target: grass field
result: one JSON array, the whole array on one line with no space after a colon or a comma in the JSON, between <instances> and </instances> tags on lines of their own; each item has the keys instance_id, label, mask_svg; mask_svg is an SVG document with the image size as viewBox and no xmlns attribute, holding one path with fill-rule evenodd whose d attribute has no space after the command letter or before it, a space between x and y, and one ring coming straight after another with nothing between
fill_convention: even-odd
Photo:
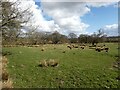
<instances>
[{"instance_id":1,"label":"grass field","mask_svg":"<svg viewBox=\"0 0 120 90\"><path fill-rule=\"evenodd\" d=\"M118 55L118 44L112 43L107 43L106 46L110 48L109 52L107 54L105 51L101 52L97 52L94 50L87 47L83 50L79 48L75 48L71 50L65 46L68 46L64 44L56 45L46 45L38 47L7 47L3 48L3 51L9 51L13 54L12 55L8 55L5 57L7 57L9 61L8 68L7 66L10 75L13 81L13 84L15 88L73 88L77 87L82 88L101 88L99 87L108 88L117 88L118 86L118 80L115 78L118 76L117 69L113 68L113 63L115 62ZM58 61L60 66L56 67L38 67L38 63L43 60L46 60L44 59L50 60L48 59L53 59ZM41 47L42 49L44 46L45 50L41 52ZM62 52L65 50L65 53ZM56 47L56 49L53 48Z\"/></svg>"}]
</instances>

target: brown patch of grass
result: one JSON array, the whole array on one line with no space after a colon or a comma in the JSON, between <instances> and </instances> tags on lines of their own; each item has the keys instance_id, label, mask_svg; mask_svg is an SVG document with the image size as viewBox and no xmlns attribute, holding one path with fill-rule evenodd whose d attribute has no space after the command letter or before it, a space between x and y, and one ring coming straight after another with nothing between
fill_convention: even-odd
<instances>
[{"instance_id":1,"label":"brown patch of grass","mask_svg":"<svg viewBox=\"0 0 120 90\"><path fill-rule=\"evenodd\" d=\"M9 74L7 70L6 69L7 64L8 62L6 57L4 57L6 56L2 57L2 61L0 62L1 72L2 70L1 75L1 79L2 79L0 83L1 88L0 86L1 89L6 89L4 90L8 89L7 90L13 87L12 82L9 78Z\"/></svg>"},{"instance_id":2,"label":"brown patch of grass","mask_svg":"<svg viewBox=\"0 0 120 90\"><path fill-rule=\"evenodd\" d=\"M3 81L7 81L9 76L8 72L5 70L3 70L2 73L2 79Z\"/></svg>"},{"instance_id":3,"label":"brown patch of grass","mask_svg":"<svg viewBox=\"0 0 120 90\"><path fill-rule=\"evenodd\" d=\"M7 81L2 83L2 88L5 89L13 88L13 83L9 78Z\"/></svg>"},{"instance_id":4,"label":"brown patch of grass","mask_svg":"<svg viewBox=\"0 0 120 90\"><path fill-rule=\"evenodd\" d=\"M43 67L47 67L48 65L46 60L44 60L40 62L38 66Z\"/></svg>"},{"instance_id":5,"label":"brown patch of grass","mask_svg":"<svg viewBox=\"0 0 120 90\"><path fill-rule=\"evenodd\" d=\"M42 67L46 67L51 66L49 67L54 67L58 66L58 61L53 60L55 59L51 59L49 60L44 60L40 62L38 66Z\"/></svg>"},{"instance_id":6,"label":"brown patch of grass","mask_svg":"<svg viewBox=\"0 0 120 90\"><path fill-rule=\"evenodd\" d=\"M49 66L53 67L58 66L58 62L53 59L50 59L48 62L48 66Z\"/></svg>"},{"instance_id":7,"label":"brown patch of grass","mask_svg":"<svg viewBox=\"0 0 120 90\"><path fill-rule=\"evenodd\" d=\"M4 56L3 56L2 60L2 64L7 64L8 62L7 58Z\"/></svg>"}]
</instances>

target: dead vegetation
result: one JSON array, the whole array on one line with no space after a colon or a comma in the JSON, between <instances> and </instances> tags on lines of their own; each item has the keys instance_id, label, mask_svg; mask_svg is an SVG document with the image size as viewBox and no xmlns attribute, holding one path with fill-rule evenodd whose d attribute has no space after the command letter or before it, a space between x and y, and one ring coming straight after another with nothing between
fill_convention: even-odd
<instances>
[{"instance_id":1,"label":"dead vegetation","mask_svg":"<svg viewBox=\"0 0 120 90\"><path fill-rule=\"evenodd\" d=\"M6 90L11 89L9 88L13 88L13 83L11 79L9 79L5 82L2 82L2 88Z\"/></svg>"},{"instance_id":2,"label":"dead vegetation","mask_svg":"<svg viewBox=\"0 0 120 90\"><path fill-rule=\"evenodd\" d=\"M38 63L40 64L37 66L44 67L54 67L58 66L59 62L58 64L58 61L53 60L55 59L52 59L48 60L44 60Z\"/></svg>"},{"instance_id":3,"label":"dead vegetation","mask_svg":"<svg viewBox=\"0 0 120 90\"><path fill-rule=\"evenodd\" d=\"M5 70L3 70L2 73L2 79L3 81L7 81L9 76L8 72Z\"/></svg>"},{"instance_id":4,"label":"dead vegetation","mask_svg":"<svg viewBox=\"0 0 120 90\"><path fill-rule=\"evenodd\" d=\"M3 56L0 63L1 69L1 77L2 75L0 83L1 84L1 88L4 89L8 89L13 88L12 81L11 79L10 81L10 77L8 72L6 68L8 63L8 61L6 57L4 56Z\"/></svg>"}]
</instances>

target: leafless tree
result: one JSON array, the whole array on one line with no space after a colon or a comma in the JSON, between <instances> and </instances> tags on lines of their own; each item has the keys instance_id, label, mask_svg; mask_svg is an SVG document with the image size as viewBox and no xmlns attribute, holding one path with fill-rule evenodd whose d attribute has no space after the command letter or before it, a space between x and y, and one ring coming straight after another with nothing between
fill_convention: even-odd
<instances>
[{"instance_id":1,"label":"leafless tree","mask_svg":"<svg viewBox=\"0 0 120 90\"><path fill-rule=\"evenodd\" d=\"M11 2L8 0L5 2L1 2L0 5L1 6L0 9L2 13L1 12L2 16L1 14L2 18L0 20L0 27L2 32L3 44L5 40L6 41L10 43L12 43L12 41L16 41L17 39L20 35L22 33L21 28L27 23L28 23L31 18L32 14L29 9L31 8L29 6L28 8L24 10L20 10L20 8L16 6L18 6L22 3L20 2L19 1L19 0L15 2Z\"/></svg>"}]
</instances>

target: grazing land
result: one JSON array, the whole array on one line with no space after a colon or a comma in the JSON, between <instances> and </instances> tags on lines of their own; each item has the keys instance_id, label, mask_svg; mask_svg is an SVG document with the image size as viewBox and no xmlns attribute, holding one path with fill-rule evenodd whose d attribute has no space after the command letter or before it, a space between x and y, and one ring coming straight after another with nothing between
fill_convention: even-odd
<instances>
[{"instance_id":1,"label":"grazing land","mask_svg":"<svg viewBox=\"0 0 120 90\"><path fill-rule=\"evenodd\" d=\"M28 46L22 47L3 47L3 52L10 52L11 54L5 56L7 57L9 62L7 68L12 79L14 88L73 88L77 87L82 88L101 88L99 87L108 88L117 88L118 86L118 80L116 79L118 76L118 71L117 69L113 67L114 63L118 57L118 44L116 43L106 43L106 46L109 47L109 51L107 52L104 51L98 52L93 49L89 49L88 45L83 49L79 48L75 48L69 49L66 44L57 44L55 45L51 44L41 45L38 47L26 47ZM39 67L39 65L40 61L47 60L45 61L49 60L52 59L58 62L58 66L54 67Z\"/></svg>"}]
</instances>

